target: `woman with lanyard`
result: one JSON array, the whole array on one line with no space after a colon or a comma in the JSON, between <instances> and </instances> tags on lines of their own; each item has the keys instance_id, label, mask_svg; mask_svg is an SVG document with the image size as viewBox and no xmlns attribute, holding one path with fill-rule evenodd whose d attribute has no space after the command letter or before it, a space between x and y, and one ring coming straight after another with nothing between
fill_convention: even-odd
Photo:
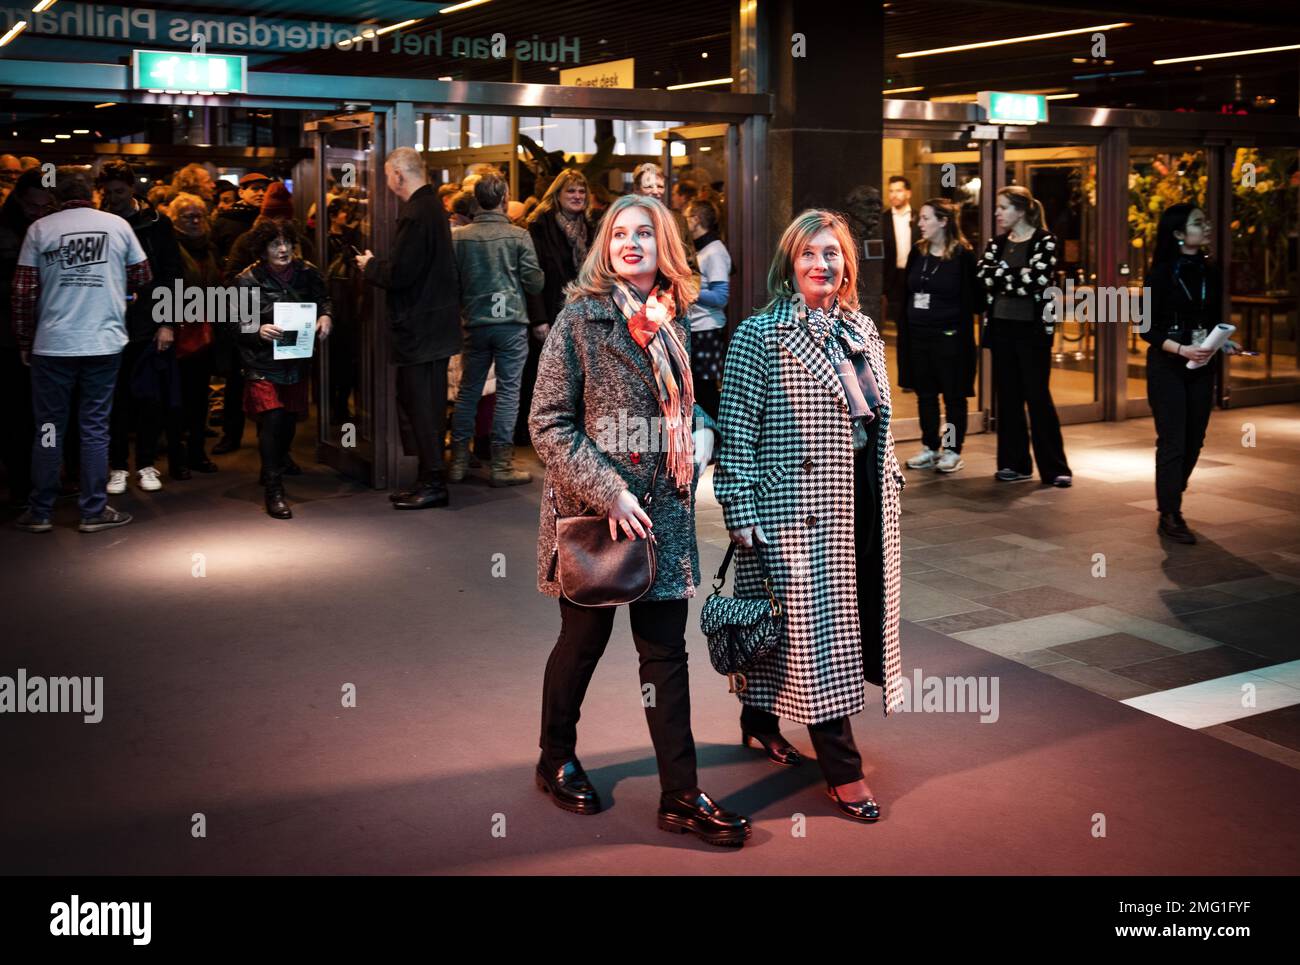
<instances>
[{"instance_id":1,"label":"woman with lanyard","mask_svg":"<svg viewBox=\"0 0 1300 965\"><path fill-rule=\"evenodd\" d=\"M905 271L907 293L899 317L898 336L899 385L916 390L923 443L922 452L907 461L908 468L955 472L964 466L960 455L967 422L967 396L974 394L976 363L973 322L982 294L976 278L975 258L959 226L960 205L943 198L933 198L923 203L916 221L922 237L909 254ZM947 421L940 433L939 395L943 395Z\"/></svg>"},{"instance_id":2,"label":"woman with lanyard","mask_svg":"<svg viewBox=\"0 0 1300 965\"><path fill-rule=\"evenodd\" d=\"M1220 269L1206 260L1204 249L1210 238L1210 224L1203 210L1189 203L1171 205L1160 218L1152 267L1147 279L1151 294L1151 324L1140 336L1149 343L1146 369L1149 401L1157 432L1156 461L1157 506L1159 514L1158 533L1180 543L1193 544L1197 541L1181 514L1182 495L1201 450L1213 404L1214 366L1208 365L1216 350L1200 348L1219 317L1222 288ZM1231 340L1224 345L1224 354L1234 354L1238 347Z\"/></svg>"},{"instance_id":3,"label":"woman with lanyard","mask_svg":"<svg viewBox=\"0 0 1300 965\"><path fill-rule=\"evenodd\" d=\"M899 640L900 494L904 484L889 429L890 400L884 343L871 319L858 310L856 246L843 219L831 211L809 209L784 230L768 274L769 304L736 328L725 362L719 421L723 443L713 483L736 554L735 597L763 597L766 577L784 612L776 648L746 675L740 719L743 743L755 740L770 761L784 767L800 763L798 751L779 734L780 717L807 726L826 784L826 793L842 815L864 822L877 821L881 810L866 782L849 719L865 707L864 683L881 686L884 713L898 706L902 684Z\"/></svg>"},{"instance_id":4,"label":"woman with lanyard","mask_svg":"<svg viewBox=\"0 0 1300 965\"><path fill-rule=\"evenodd\" d=\"M1046 319L1049 306L1046 294L1057 262L1059 242L1046 228L1042 204L1025 188L1014 184L998 191L995 219L1001 233L990 241L977 268L977 276L985 288L988 312L984 343L992 352L997 425L997 481L1014 482L1032 479L1030 437L1041 480L1061 488L1071 486L1072 478L1065 454L1059 419L1050 392L1051 358L1054 325ZM1029 411L1029 429L1026 425L1025 408Z\"/></svg>"}]
</instances>

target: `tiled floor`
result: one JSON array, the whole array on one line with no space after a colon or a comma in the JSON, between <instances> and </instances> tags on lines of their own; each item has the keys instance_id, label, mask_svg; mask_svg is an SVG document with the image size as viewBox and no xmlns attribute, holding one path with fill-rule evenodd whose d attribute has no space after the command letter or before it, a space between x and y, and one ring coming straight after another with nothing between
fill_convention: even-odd
<instances>
[{"instance_id":1,"label":"tiled floor","mask_svg":"<svg viewBox=\"0 0 1300 965\"><path fill-rule=\"evenodd\" d=\"M1300 646L1294 624L1300 615L1300 404L1215 411L1204 451L1184 500L1184 514L1200 540L1194 547L1164 542L1156 535L1152 419L1069 426L1063 431L1076 485L1064 491L1030 482L1006 484L993 481L995 438L988 434L967 437L964 469L950 476L910 469L903 499L903 618L1154 714L1171 719L1300 769L1300 683L1294 669ZM720 512L702 488L701 536L721 546L726 539ZM1242 706L1242 684L1253 684L1254 706ZM918 443L899 443L900 463L920 447Z\"/></svg>"}]
</instances>

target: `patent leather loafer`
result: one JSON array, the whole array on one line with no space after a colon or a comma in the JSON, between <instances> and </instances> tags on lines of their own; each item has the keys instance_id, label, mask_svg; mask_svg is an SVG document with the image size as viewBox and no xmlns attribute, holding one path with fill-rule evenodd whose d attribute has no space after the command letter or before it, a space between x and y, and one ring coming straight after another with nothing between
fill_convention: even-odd
<instances>
[{"instance_id":1,"label":"patent leather loafer","mask_svg":"<svg viewBox=\"0 0 1300 965\"><path fill-rule=\"evenodd\" d=\"M426 484L417 485L414 489L399 495L393 502L394 508L406 510L415 510L436 507L444 507L449 505L449 493L446 487L439 484Z\"/></svg>"},{"instance_id":2,"label":"patent leather loafer","mask_svg":"<svg viewBox=\"0 0 1300 965\"><path fill-rule=\"evenodd\" d=\"M1196 544L1196 538L1180 513L1165 513L1160 515L1158 531L1161 535L1180 543L1189 544Z\"/></svg>"},{"instance_id":3,"label":"patent leather loafer","mask_svg":"<svg viewBox=\"0 0 1300 965\"><path fill-rule=\"evenodd\" d=\"M802 758L798 750L779 734L765 735L753 734L742 730L742 744L747 747L751 746L751 741L755 742L760 749L764 751L770 761L781 766L796 766L802 763Z\"/></svg>"},{"instance_id":4,"label":"patent leather loafer","mask_svg":"<svg viewBox=\"0 0 1300 965\"><path fill-rule=\"evenodd\" d=\"M681 834L692 833L709 844L727 847L741 847L753 831L748 818L722 808L703 791L695 790L662 795L658 815L658 825L663 830Z\"/></svg>"},{"instance_id":5,"label":"patent leather loafer","mask_svg":"<svg viewBox=\"0 0 1300 965\"><path fill-rule=\"evenodd\" d=\"M594 788L577 759L572 759L557 767L548 766L544 761L539 761L535 773L535 780L538 787L549 795L556 806L574 813L593 814L601 811L601 803Z\"/></svg>"},{"instance_id":6,"label":"patent leather loafer","mask_svg":"<svg viewBox=\"0 0 1300 965\"><path fill-rule=\"evenodd\" d=\"M838 794L833 786L827 786L827 794L836 805L840 812L853 819L870 823L878 820L880 813L879 805L870 797L860 801L844 801Z\"/></svg>"}]
</instances>

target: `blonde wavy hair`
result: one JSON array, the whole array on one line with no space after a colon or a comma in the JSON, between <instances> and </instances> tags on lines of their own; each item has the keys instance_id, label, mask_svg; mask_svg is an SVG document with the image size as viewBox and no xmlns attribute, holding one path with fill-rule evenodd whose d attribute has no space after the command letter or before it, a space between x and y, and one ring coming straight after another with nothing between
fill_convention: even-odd
<instances>
[{"instance_id":1,"label":"blonde wavy hair","mask_svg":"<svg viewBox=\"0 0 1300 965\"><path fill-rule=\"evenodd\" d=\"M630 194L619 197L612 203L602 218L577 277L565 290L567 302L585 296L606 296L612 291L618 275L613 266L609 252L614 224L621 212L633 207L643 208L648 212L656 242L658 275L666 282L680 318L695 300L698 293L675 221L661 202L649 196Z\"/></svg>"},{"instance_id":2,"label":"blonde wavy hair","mask_svg":"<svg viewBox=\"0 0 1300 965\"><path fill-rule=\"evenodd\" d=\"M844 269L843 279L837 293L841 307L854 312L859 308L857 285L858 265L856 246L846 222L835 212L823 209L810 209L799 214L782 233L768 273L767 282L769 301L763 312L769 312L779 304L791 298L798 290L795 274L794 263L800 251L822 230L830 228L840 248Z\"/></svg>"}]
</instances>

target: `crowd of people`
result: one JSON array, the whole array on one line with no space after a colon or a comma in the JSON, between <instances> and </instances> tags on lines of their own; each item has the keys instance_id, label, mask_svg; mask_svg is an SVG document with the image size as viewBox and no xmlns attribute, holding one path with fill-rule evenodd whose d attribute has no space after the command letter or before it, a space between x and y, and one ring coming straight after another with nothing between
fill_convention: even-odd
<instances>
[{"instance_id":1,"label":"crowd of people","mask_svg":"<svg viewBox=\"0 0 1300 965\"><path fill-rule=\"evenodd\" d=\"M80 530L91 533L130 522L106 497L127 489L132 461L140 490L159 490L158 439L166 434L169 475L179 481L218 469L205 452L211 374L225 374L224 433L213 454L240 447L245 417L255 421L267 514L291 518L283 477L301 471L290 456L296 425L310 410L311 359L281 348L331 335L353 289L332 284L338 270L385 292L403 446L419 462L415 487L390 495L396 509L442 507L475 466L471 449L486 381L495 373L488 482L500 487L532 481L515 462L515 442L528 438L546 467L538 536L538 590L559 599L561 631L546 665L536 782L562 808L583 815L601 810L600 796L576 756L576 726L587 685L609 639L616 607L574 603L558 570L561 518L593 514L607 521L611 539L655 539L657 561L648 590L628 605L644 685L657 696L645 709L662 785L659 826L721 845L743 845L750 823L697 787L685 647L687 602L702 584L695 526L695 487L708 464L731 541L719 578L736 554L735 595L781 600L780 643L739 688L741 739L781 766L799 765L799 753L779 732L782 717L808 727L831 799L844 816L869 823L880 817L848 720L864 707L864 681L881 686L886 715L899 701L900 496L907 480L894 452L885 339L859 305L857 246L843 217L826 209L801 212L781 234L768 273L768 303L725 337L732 262L721 235L722 199L683 179L664 204L664 174L652 163L636 168L631 192L602 203L581 171L565 169L524 203L511 198L507 179L491 167L435 192L420 152L399 147L385 159L386 187L401 201L391 251L360 250L356 200L340 192L326 197L330 270L317 268L311 231L296 219L286 185L256 171L227 186L192 164L139 198L137 173L125 162L59 170L51 185L38 166L1 157L0 255L5 298L6 465L14 499L25 502L19 528L49 532L63 473L80 477ZM997 192L997 233L978 258L964 236L958 204L931 197L913 218L907 179L893 178L886 229L886 307L898 326L899 383L917 392L923 448L906 466L950 474L958 470L976 367L975 319L992 360L998 419L996 480L1012 484L1031 478L1035 460L1042 482L1063 489L1073 484L1049 387L1054 312L1049 302L1059 248L1037 199L1018 185ZM1210 228L1201 208L1176 204L1162 214L1155 257L1147 374L1157 431L1158 532L1178 542L1195 541L1179 510L1212 408L1210 350L1202 348L1222 283L1204 251ZM177 283L202 289L225 283L259 295L257 315L232 326L158 315L150 293ZM623 447L604 444L611 416L664 427ZM289 327L275 308L314 305L303 326ZM449 393L449 364L459 355L457 390Z\"/></svg>"}]
</instances>

